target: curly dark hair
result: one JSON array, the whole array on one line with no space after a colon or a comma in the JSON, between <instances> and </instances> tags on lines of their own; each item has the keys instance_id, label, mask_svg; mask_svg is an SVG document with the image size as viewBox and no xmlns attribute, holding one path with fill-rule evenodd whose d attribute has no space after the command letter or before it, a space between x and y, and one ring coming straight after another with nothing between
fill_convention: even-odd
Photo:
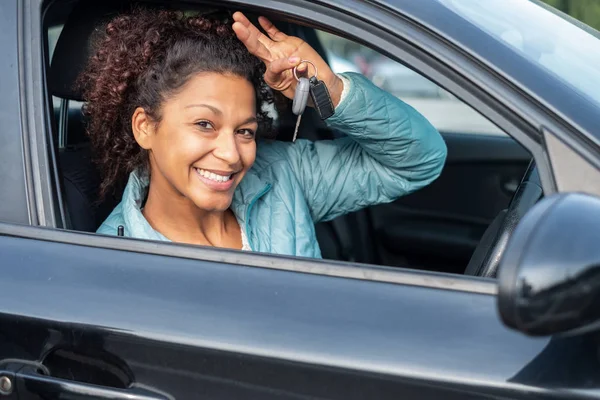
<instances>
[{"instance_id":1,"label":"curly dark hair","mask_svg":"<svg viewBox=\"0 0 600 400\"><path fill-rule=\"evenodd\" d=\"M123 189L129 174L139 167L148 168L148 154L135 141L131 126L131 118L136 108L141 107L158 123L161 118L160 112L163 101L183 86L191 77L200 72L213 72L233 74L246 79L255 87L259 135L271 134L272 120L262 106L266 103L273 104L273 94L263 80L264 64L249 52L237 38L230 25L225 21L210 20L199 16L185 16L181 11L137 9L117 16L107 23L104 31L93 43L92 55L78 80L85 101L84 114L88 122L87 130L102 177L100 189L100 199Z\"/></svg>"}]
</instances>

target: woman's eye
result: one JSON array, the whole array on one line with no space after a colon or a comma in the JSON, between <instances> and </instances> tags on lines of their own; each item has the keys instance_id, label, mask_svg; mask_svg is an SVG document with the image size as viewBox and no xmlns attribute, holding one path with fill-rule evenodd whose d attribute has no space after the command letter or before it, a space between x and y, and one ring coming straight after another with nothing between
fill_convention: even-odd
<instances>
[{"instance_id":1,"label":"woman's eye","mask_svg":"<svg viewBox=\"0 0 600 400\"><path fill-rule=\"evenodd\" d=\"M206 129L214 129L213 125L208 121L200 121L195 124L201 128Z\"/></svg>"},{"instance_id":2,"label":"woman's eye","mask_svg":"<svg viewBox=\"0 0 600 400\"><path fill-rule=\"evenodd\" d=\"M242 130L238 130L238 133L244 136L249 138L253 138L255 136L255 132L253 130L249 129L240 129Z\"/></svg>"}]
</instances>

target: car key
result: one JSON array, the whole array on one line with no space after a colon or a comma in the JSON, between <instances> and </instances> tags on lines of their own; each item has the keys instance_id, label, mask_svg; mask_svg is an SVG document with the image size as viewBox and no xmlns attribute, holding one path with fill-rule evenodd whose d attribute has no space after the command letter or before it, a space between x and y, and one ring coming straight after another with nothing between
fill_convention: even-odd
<instances>
[{"instance_id":1,"label":"car key","mask_svg":"<svg viewBox=\"0 0 600 400\"><path fill-rule=\"evenodd\" d=\"M324 82L318 79L316 75L311 77L309 81L310 85L310 93L315 107L321 119L324 120L330 117L335 113L333 103L330 94Z\"/></svg>"},{"instance_id":2,"label":"car key","mask_svg":"<svg viewBox=\"0 0 600 400\"><path fill-rule=\"evenodd\" d=\"M298 133L299 127L301 121L302 115L306 107L308 101L310 90L310 84L308 78L303 77L298 79L298 81L294 95L292 106L292 112L299 117L298 118L296 124L292 141L295 142Z\"/></svg>"}]
</instances>

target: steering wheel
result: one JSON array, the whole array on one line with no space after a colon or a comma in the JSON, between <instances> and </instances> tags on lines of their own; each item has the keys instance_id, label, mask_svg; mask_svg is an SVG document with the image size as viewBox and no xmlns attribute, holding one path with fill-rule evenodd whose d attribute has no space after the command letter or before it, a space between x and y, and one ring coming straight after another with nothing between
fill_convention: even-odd
<instances>
[{"instance_id":1,"label":"steering wheel","mask_svg":"<svg viewBox=\"0 0 600 400\"><path fill-rule=\"evenodd\" d=\"M496 277L498 266L507 244L508 240L521 219L533 205L544 196L538 171L534 161L532 160L511 201L507 209L500 212L488 227L473 254L465 271L465 275L472 275L484 277Z\"/></svg>"}]
</instances>

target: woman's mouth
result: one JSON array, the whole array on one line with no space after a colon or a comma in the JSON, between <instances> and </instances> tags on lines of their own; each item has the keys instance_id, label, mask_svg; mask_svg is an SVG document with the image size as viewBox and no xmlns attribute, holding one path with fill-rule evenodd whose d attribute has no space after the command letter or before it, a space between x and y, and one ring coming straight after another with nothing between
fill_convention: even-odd
<instances>
[{"instance_id":1,"label":"woman's mouth","mask_svg":"<svg viewBox=\"0 0 600 400\"><path fill-rule=\"evenodd\" d=\"M225 191L229 190L232 186L234 181L232 179L235 174L234 172L229 173L222 171L216 172L199 168L194 168L197 175L202 182L210 188L217 191Z\"/></svg>"}]
</instances>

